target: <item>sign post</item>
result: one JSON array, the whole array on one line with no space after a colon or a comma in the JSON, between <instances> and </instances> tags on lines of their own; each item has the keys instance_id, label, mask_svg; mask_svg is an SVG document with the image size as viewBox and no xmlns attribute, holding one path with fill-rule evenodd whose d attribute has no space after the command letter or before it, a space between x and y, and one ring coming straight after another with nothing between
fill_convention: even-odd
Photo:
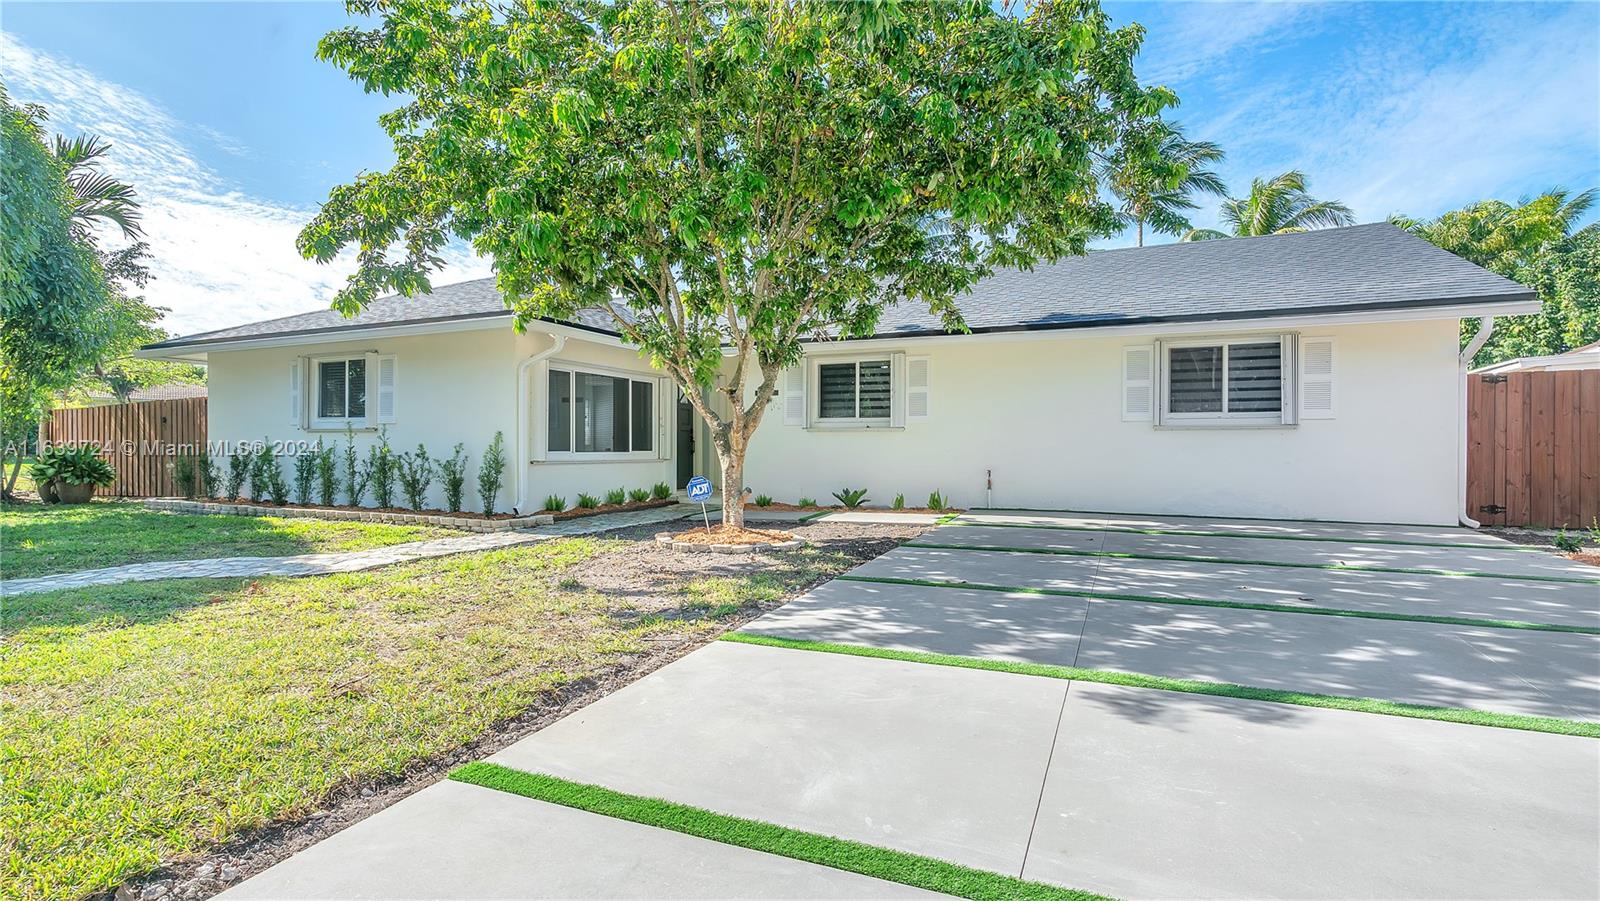
<instances>
[{"instance_id":1,"label":"sign post","mask_svg":"<svg viewBox=\"0 0 1600 901\"><path fill-rule=\"evenodd\" d=\"M699 502L702 507L702 512L707 532L711 531L709 523L709 515L706 508L705 501L711 497L713 490L711 482L703 476L695 476L686 484L688 497L691 502Z\"/></svg>"}]
</instances>

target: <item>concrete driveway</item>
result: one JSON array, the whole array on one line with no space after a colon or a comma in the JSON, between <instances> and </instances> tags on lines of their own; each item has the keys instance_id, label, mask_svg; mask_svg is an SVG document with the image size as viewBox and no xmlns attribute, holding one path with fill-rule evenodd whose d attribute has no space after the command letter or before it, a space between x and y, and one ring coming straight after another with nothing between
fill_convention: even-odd
<instances>
[{"instance_id":1,"label":"concrete driveway","mask_svg":"<svg viewBox=\"0 0 1600 901\"><path fill-rule=\"evenodd\" d=\"M1600 897L1600 742L1596 739L722 641L698 651L493 756L503 765L1119 897ZM1600 721L1600 635L1600 572L1464 530L994 512L963 516L744 627L745 632L790 639L1084 668L1589 721ZM232 897L611 896L891 897L916 893L896 885L462 784L434 786L232 890Z\"/></svg>"}]
</instances>

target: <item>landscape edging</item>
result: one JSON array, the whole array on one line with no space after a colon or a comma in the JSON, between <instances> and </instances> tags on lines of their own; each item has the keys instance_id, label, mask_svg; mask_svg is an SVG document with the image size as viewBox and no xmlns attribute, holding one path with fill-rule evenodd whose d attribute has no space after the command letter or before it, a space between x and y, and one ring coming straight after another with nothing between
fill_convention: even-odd
<instances>
[{"instance_id":1,"label":"landscape edging","mask_svg":"<svg viewBox=\"0 0 1600 901\"><path fill-rule=\"evenodd\" d=\"M264 516L370 522L400 525L426 525L472 532L499 532L554 523L554 517L543 514L493 520L472 518L422 512L402 513L388 511L290 507L214 502L174 498L149 498L142 502L151 509L180 513L223 515Z\"/></svg>"}]
</instances>

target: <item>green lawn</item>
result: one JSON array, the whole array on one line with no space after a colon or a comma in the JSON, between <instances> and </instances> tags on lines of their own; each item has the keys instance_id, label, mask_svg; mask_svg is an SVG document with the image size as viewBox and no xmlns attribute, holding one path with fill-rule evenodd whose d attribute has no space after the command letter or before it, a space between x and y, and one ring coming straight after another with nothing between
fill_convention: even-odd
<instances>
[{"instance_id":1,"label":"green lawn","mask_svg":"<svg viewBox=\"0 0 1600 901\"><path fill-rule=\"evenodd\" d=\"M99 500L85 505L8 505L0 508L0 577L21 578L149 561L246 556L278 556L316 552L359 550L464 533L431 527L291 518L177 514L150 510L136 503Z\"/></svg>"},{"instance_id":2,"label":"green lawn","mask_svg":"<svg viewBox=\"0 0 1600 901\"><path fill-rule=\"evenodd\" d=\"M352 574L299 579L172 580L20 596L6 601L0 669L0 898L78 900L248 828L318 808L329 792L352 780L404 772L417 761L459 746L540 700L541 694L609 669L628 656L651 653L667 639L709 640L726 625L721 618L751 603L767 603L853 564L846 555L808 549L751 576L680 580L643 598L636 592L605 594L582 586L583 563L603 552L631 547L626 542L576 538Z\"/></svg>"}]
</instances>

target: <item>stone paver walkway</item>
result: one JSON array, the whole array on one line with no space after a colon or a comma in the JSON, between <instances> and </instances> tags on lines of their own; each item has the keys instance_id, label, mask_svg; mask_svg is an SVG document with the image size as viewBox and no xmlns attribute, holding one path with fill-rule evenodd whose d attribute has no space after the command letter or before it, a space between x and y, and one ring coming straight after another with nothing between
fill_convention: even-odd
<instances>
[{"instance_id":1,"label":"stone paver walkway","mask_svg":"<svg viewBox=\"0 0 1600 901\"><path fill-rule=\"evenodd\" d=\"M271 576L295 577L360 571L423 559L489 550L569 536L592 534L633 526L675 520L688 515L689 508L679 505L572 519L532 529L472 534L400 544L368 550L273 557L235 557L142 563L0 582L0 597L84 587L166 579Z\"/></svg>"}]
</instances>

